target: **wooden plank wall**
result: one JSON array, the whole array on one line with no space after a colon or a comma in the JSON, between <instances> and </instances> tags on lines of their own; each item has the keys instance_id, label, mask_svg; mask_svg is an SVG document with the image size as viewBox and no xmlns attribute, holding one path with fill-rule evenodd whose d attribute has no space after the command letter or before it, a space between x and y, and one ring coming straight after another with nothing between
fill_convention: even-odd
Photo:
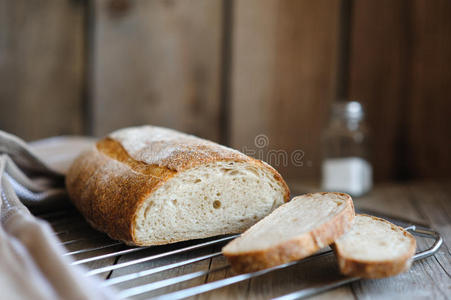
<instances>
[{"instance_id":1,"label":"wooden plank wall","mask_svg":"<svg viewBox=\"0 0 451 300\"><path fill-rule=\"evenodd\" d=\"M277 166L283 174L291 178L318 179L320 175L320 135L328 119L330 104L342 95L361 100L367 109L372 138L373 161L377 180L385 180L449 176L451 169L450 149L451 79L451 3L447 0L384 0L380 1L324 0L249 0L245 1L207 0L180 1L174 0L66 0L18 1L0 0L0 128L9 131L29 140L60 134L89 134L100 136L116 128L146 123L171 127L229 144L239 149L258 150L257 157L274 160L266 155L268 150L282 150L296 157L296 165L290 160L285 167L283 161ZM255 137L265 134L264 147L255 144ZM349 20L349 26L343 26Z\"/></svg>"},{"instance_id":2,"label":"wooden plank wall","mask_svg":"<svg viewBox=\"0 0 451 300\"><path fill-rule=\"evenodd\" d=\"M327 118L330 105L335 96L338 39L339 29L340 1L321 0L317 1L255 1L236 1L233 17L233 36L231 100L231 143L234 148L256 150L258 158L268 161L286 176L293 177L319 177L320 165L320 138L322 129ZM284 151L288 154L286 162L280 157L268 155L267 150ZM263 134L260 145L254 138Z\"/></svg>"},{"instance_id":3,"label":"wooden plank wall","mask_svg":"<svg viewBox=\"0 0 451 300\"><path fill-rule=\"evenodd\" d=\"M83 131L83 101L82 96L84 92L84 58L83 15L84 7L82 1L56 1L0 0L0 128L30 140L49 136L73 133L80 135Z\"/></svg>"},{"instance_id":4,"label":"wooden plank wall","mask_svg":"<svg viewBox=\"0 0 451 300\"><path fill-rule=\"evenodd\" d=\"M219 123L222 26L222 2L217 0L177 1L126 1L94 0L93 66L92 101L93 117L92 132L96 135L103 135L115 129L131 125L148 124L156 124L185 131L218 141L219 137Z\"/></svg>"},{"instance_id":5,"label":"wooden plank wall","mask_svg":"<svg viewBox=\"0 0 451 300\"><path fill-rule=\"evenodd\" d=\"M407 179L413 177L449 177L451 169L451 120L451 35L451 2L447 0L438 0L394 1L388 0L378 1L364 0L355 2L353 9L350 62L349 97L361 100L367 108L373 146L372 153L375 166L376 179Z\"/></svg>"}]
</instances>

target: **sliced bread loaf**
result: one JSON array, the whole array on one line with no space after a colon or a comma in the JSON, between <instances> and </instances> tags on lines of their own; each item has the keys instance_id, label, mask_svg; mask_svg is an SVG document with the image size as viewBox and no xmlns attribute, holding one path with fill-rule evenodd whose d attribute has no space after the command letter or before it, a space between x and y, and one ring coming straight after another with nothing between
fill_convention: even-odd
<instances>
[{"instance_id":1,"label":"sliced bread loaf","mask_svg":"<svg viewBox=\"0 0 451 300\"><path fill-rule=\"evenodd\" d=\"M239 273L256 271L303 258L330 244L349 229L352 225L355 214L352 199L349 195L340 193L315 193L295 197L289 202L283 205L249 229L238 238L234 240L224 247L222 251L231 264L232 268Z\"/></svg>"},{"instance_id":2,"label":"sliced bread loaf","mask_svg":"<svg viewBox=\"0 0 451 300\"><path fill-rule=\"evenodd\" d=\"M416 247L416 240L412 235L400 227L380 218L367 215L357 215L353 226L349 232L337 239L333 247L336 254L340 270L345 275L367 278L378 278L392 276L402 272L406 270L410 267Z\"/></svg>"},{"instance_id":3,"label":"sliced bread loaf","mask_svg":"<svg viewBox=\"0 0 451 300\"><path fill-rule=\"evenodd\" d=\"M242 232L283 203L289 200L289 189L279 173L266 163L247 156L237 151L197 137L161 127L149 126L142 126L123 129L115 132L97 142L96 145L76 159L67 174L66 183L68 194L77 208L94 227L127 244L140 246L165 244L226 234Z\"/></svg>"}]
</instances>

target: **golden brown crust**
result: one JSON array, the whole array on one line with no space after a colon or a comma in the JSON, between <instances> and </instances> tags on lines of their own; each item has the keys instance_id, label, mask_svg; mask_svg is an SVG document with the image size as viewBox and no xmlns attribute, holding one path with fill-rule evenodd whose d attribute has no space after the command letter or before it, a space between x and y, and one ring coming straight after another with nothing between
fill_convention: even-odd
<instances>
[{"instance_id":1,"label":"golden brown crust","mask_svg":"<svg viewBox=\"0 0 451 300\"><path fill-rule=\"evenodd\" d=\"M173 174L170 172L162 173L159 178L144 174L136 171L132 171L129 166L114 160L95 149L80 155L73 164L68 173L66 179L66 184L70 197L77 208L85 217L90 224L97 229L106 233L114 239L121 240L129 244L136 244L133 234L132 225L136 210L143 198L156 188L159 183L168 179Z\"/></svg>"},{"instance_id":2,"label":"golden brown crust","mask_svg":"<svg viewBox=\"0 0 451 300\"><path fill-rule=\"evenodd\" d=\"M286 263L292 261L301 259L311 255L320 249L332 243L337 238L343 234L351 228L355 215L353 202L351 197L345 194L335 193L346 197L346 207L337 215L313 230L293 239L274 246L268 249L250 252L236 253L231 253L223 250L223 254L229 261L234 271L238 273L243 273L252 272ZM312 195L308 193L306 196Z\"/></svg>"},{"instance_id":3,"label":"golden brown crust","mask_svg":"<svg viewBox=\"0 0 451 300\"><path fill-rule=\"evenodd\" d=\"M193 167L219 161L252 162L253 159L236 150L220 145L216 143L170 129L153 126L143 126L128 128L116 131L110 134L107 139L113 140L119 143L125 150L131 159L145 163L148 165L164 167L176 171L183 171Z\"/></svg>"},{"instance_id":4,"label":"golden brown crust","mask_svg":"<svg viewBox=\"0 0 451 300\"><path fill-rule=\"evenodd\" d=\"M369 217L375 220L387 223L399 230L401 230L404 236L408 237L411 242L409 250L406 254L393 260L375 261L370 261L358 260L346 257L341 253L340 248L337 244L332 245L335 252L340 270L341 273L348 276L366 278L382 278L396 275L405 271L408 270L412 262L412 258L416 250L416 241L414 237L404 229L389 222L383 219L365 214L360 214L360 215Z\"/></svg>"},{"instance_id":5,"label":"golden brown crust","mask_svg":"<svg viewBox=\"0 0 451 300\"><path fill-rule=\"evenodd\" d=\"M99 141L93 149L80 155L73 163L66 177L66 185L70 198L77 208L85 217L90 224L97 229L106 233L114 239L121 240L128 244L135 245L147 245L136 239L133 226L137 211L146 198L169 179L181 171L200 164L204 164L215 161L247 161L268 169L273 173L275 179L283 185L286 192L284 196L285 202L289 200L289 191L285 182L279 174L270 166L252 158L242 155L246 158L236 156L235 151L229 150L233 154L218 156L209 156L195 162L185 161L178 161L177 165L185 167L177 170L168 168L164 163L152 165L133 159L119 142L108 137ZM176 159L193 160L193 157L184 156ZM228 153L224 149L221 153Z\"/></svg>"}]
</instances>

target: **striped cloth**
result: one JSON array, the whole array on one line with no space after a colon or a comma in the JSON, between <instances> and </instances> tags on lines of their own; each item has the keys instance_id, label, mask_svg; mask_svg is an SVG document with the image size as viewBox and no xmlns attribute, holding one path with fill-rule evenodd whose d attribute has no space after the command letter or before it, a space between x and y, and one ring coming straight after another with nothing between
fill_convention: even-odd
<instances>
[{"instance_id":1,"label":"striped cloth","mask_svg":"<svg viewBox=\"0 0 451 300\"><path fill-rule=\"evenodd\" d=\"M83 271L80 267L70 266L71 261L68 256L63 256L65 250L59 243L48 223L35 218L29 211L45 211L54 210L62 206L69 205L64 187L64 175L60 172L53 169L42 160L25 142L13 135L0 131L0 192L1 196L0 207L0 284L1 298L12 299L115 299L114 293L110 289L101 288L97 279L83 276ZM71 162L67 160L66 165Z\"/></svg>"}]
</instances>

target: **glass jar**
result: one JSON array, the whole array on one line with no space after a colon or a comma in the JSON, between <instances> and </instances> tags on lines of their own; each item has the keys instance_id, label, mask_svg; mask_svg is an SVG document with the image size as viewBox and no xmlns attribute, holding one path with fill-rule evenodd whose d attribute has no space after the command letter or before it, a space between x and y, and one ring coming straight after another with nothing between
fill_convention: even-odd
<instances>
[{"instance_id":1,"label":"glass jar","mask_svg":"<svg viewBox=\"0 0 451 300\"><path fill-rule=\"evenodd\" d=\"M370 190L372 186L372 167L369 161L368 136L368 132L364 120L364 111L362 105L356 101L342 102L335 102L332 107L332 111L329 124L322 136L323 148L322 175L322 189L329 191L333 191L349 193L353 196L361 196Z\"/></svg>"}]
</instances>

